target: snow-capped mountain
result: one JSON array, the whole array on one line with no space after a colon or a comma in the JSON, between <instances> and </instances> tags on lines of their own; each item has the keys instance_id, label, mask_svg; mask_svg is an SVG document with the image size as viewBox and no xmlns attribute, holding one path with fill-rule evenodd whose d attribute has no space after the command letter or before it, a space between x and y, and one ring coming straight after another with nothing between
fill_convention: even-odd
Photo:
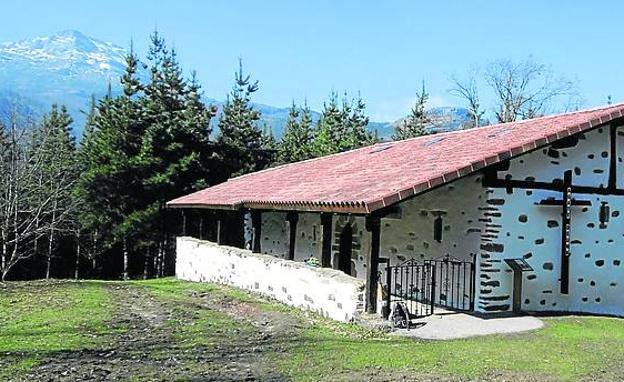
<instances>
[{"instance_id":1,"label":"snow-capped mountain","mask_svg":"<svg viewBox=\"0 0 624 382\"><path fill-rule=\"evenodd\" d=\"M0 103L4 105L4 109L18 103L22 106L25 102L35 110L44 110L53 103L62 103L67 105L78 125L85 118L80 111L86 109L91 95L100 96L106 92L109 82L115 91L118 87L119 77L123 74L125 49L112 44L88 37L77 31L68 30L48 37L37 37L27 40L0 44ZM20 95L17 101L15 95Z\"/></svg>"},{"instance_id":2,"label":"snow-capped mountain","mask_svg":"<svg viewBox=\"0 0 624 382\"><path fill-rule=\"evenodd\" d=\"M116 45L86 36L79 31L67 30L51 36L38 37L17 42L0 43L0 120L6 118L11 110L37 115L43 113L54 103L66 105L74 119L74 132L80 136L88 106L92 95L98 98L106 94L110 85L113 93L120 91L119 79L124 70L126 49ZM253 104L261 113L263 122L269 126L276 137L281 137L288 115L288 108L278 107L260 104ZM465 109L455 108L439 108L432 110L437 123L431 128L440 131L458 128L467 116ZM380 138L387 139L393 134L393 122L369 122L369 129L377 132ZM205 102L221 106L223 102L210 98L204 98ZM139 66L139 77L147 78L147 72ZM313 111L313 120L318 120L320 113Z\"/></svg>"}]
</instances>

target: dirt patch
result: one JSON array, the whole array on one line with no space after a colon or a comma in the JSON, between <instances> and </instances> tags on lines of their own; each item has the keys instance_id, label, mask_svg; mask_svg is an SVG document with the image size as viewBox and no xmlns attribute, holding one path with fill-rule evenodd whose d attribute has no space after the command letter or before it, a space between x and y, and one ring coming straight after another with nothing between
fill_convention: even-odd
<instances>
[{"instance_id":1,"label":"dirt patch","mask_svg":"<svg viewBox=\"0 0 624 382\"><path fill-rule=\"evenodd\" d=\"M266 353L283 351L287 348L276 339L275 325L271 315L265 316L248 304L235 302L221 306L219 301L212 301L205 296L181 303L157 298L143 288L125 285L107 286L118 304L116 317L110 324L110 333L106 334L105 345L89 350L59 352L46 356L37 368L28 374L24 380L34 381L112 381L134 379L144 381L194 380L199 381L280 381L285 379L264 362ZM198 309L221 311L241 318L240 328L235 327L225 330L216 326L207 338L213 342L199 341L186 342L179 334L181 326L192 326L198 317ZM245 314L250 314L253 320L244 320Z\"/></svg>"},{"instance_id":2,"label":"dirt patch","mask_svg":"<svg viewBox=\"0 0 624 382\"><path fill-rule=\"evenodd\" d=\"M237 321L241 321L247 322L255 327L264 335L275 336L273 335L287 336L298 331L305 326L311 324L311 320L307 319L305 315L301 314L296 317L292 314L274 310L266 310L260 309L257 305L224 296L217 298L207 293L195 295L203 300L202 307L224 312Z\"/></svg>"}]
</instances>

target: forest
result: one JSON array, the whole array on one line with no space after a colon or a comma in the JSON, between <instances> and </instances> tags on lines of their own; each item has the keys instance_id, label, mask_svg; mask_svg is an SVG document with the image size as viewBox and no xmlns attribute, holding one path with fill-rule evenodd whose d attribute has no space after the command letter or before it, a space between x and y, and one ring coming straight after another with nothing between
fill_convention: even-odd
<instances>
[{"instance_id":1,"label":"forest","mask_svg":"<svg viewBox=\"0 0 624 382\"><path fill-rule=\"evenodd\" d=\"M72 135L72 119L64 105L53 105L44 117L39 119L14 112L0 127L0 276L2 280L49 278L97 278L110 279L149 278L170 275L174 272L175 240L183 226L181 212L164 208L167 201L240 175L273 166L346 151L375 143L379 138L367 129L366 105L359 94L354 98L331 91L317 122L313 122L309 106L292 104L283 137L278 141L262 120L251 99L259 89L259 82L246 73L241 62L235 72L232 88L221 110L202 101L202 91L195 73L185 77L176 53L158 33L150 35L150 48L143 60L131 48L125 59L125 74L119 79L122 92L91 100L82 136L77 138ZM500 60L490 63L483 72L471 72L465 79L451 78L453 86L449 91L465 103L471 118L465 129L487 124L486 111L492 110L492 120L502 123L543 115L554 107L561 110L576 106L569 101L577 98L575 83L555 76L549 68L530 57L522 61ZM394 139L405 139L426 134L431 121L427 112L429 96L424 83L409 114L395 125ZM489 89L495 101L491 108L484 108L480 97L482 85ZM143 79L137 74L141 65L148 69L149 78Z\"/></svg>"}]
</instances>

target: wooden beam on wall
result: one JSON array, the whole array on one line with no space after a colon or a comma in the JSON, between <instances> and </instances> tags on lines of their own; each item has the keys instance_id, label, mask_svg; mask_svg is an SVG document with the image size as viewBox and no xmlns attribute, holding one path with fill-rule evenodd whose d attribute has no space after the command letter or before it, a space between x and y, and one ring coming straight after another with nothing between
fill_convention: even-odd
<instances>
[{"instance_id":1,"label":"wooden beam on wall","mask_svg":"<svg viewBox=\"0 0 624 382\"><path fill-rule=\"evenodd\" d=\"M561 280L560 289L561 294L569 294L569 274L570 240L571 204L572 174L571 170L564 173L563 199L562 212L562 227L561 250L561 267L560 276Z\"/></svg>"}]
</instances>

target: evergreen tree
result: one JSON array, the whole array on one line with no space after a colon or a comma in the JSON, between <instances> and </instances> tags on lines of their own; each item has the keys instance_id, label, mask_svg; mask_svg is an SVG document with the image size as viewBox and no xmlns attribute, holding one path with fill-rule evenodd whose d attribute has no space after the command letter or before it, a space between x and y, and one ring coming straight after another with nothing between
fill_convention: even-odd
<instances>
[{"instance_id":1,"label":"evergreen tree","mask_svg":"<svg viewBox=\"0 0 624 382\"><path fill-rule=\"evenodd\" d=\"M156 274L155 268L161 269L168 236L165 221L165 202L217 182L216 169L220 167L215 156L214 145L210 140L210 121L216 111L214 107L206 107L201 100L201 91L194 73L188 83L184 78L174 50L169 50L161 37L155 32L152 36L148 56L150 79L144 85L137 77L137 68L141 64L132 50L126 59L126 71L121 80L123 94L116 97L108 96L101 100L89 119L89 124L86 128L81 155L87 165L75 194L83 200L89 211L81 215L81 232L94 247L91 253L101 253L103 248L113 251L121 250L123 261L123 278L129 277L129 264L139 259L136 255L143 255L144 275Z\"/></svg>"},{"instance_id":2,"label":"evergreen tree","mask_svg":"<svg viewBox=\"0 0 624 382\"><path fill-rule=\"evenodd\" d=\"M427 127L431 122L430 116L427 110L427 103L430 95L426 92L424 82L423 83L421 92L416 97L416 102L410 111L410 115L403 120L395 129L393 137L394 140L401 140L428 134Z\"/></svg>"},{"instance_id":3,"label":"evergreen tree","mask_svg":"<svg viewBox=\"0 0 624 382\"><path fill-rule=\"evenodd\" d=\"M89 212L83 215L83 222L92 233L96 232L101 239L98 245L110 250L121 244L123 261L122 272L124 280L129 277L129 244L135 232L135 220L132 213L140 207L140 200L145 194L142 187L143 161L139 155L142 144L142 140L146 130L141 105L136 99L140 94L141 90L136 81L136 69L138 60L132 51L126 56L126 70L122 79L123 94L117 97L107 96L100 102L92 119L92 127L85 137L81 151L82 159L86 160L85 169L80 178L77 191Z\"/></svg>"},{"instance_id":4,"label":"evergreen tree","mask_svg":"<svg viewBox=\"0 0 624 382\"><path fill-rule=\"evenodd\" d=\"M258 81L251 82L249 75L244 75L241 61L239 61L239 69L235 74L235 84L223 107L222 113L219 123L220 132L217 141L221 153L221 157L226 167L226 177L236 176L263 169L270 164L270 158L263 150L263 135L257 124L260 118L260 113L254 109L251 103L251 97L259 88Z\"/></svg>"},{"instance_id":5,"label":"evergreen tree","mask_svg":"<svg viewBox=\"0 0 624 382\"><path fill-rule=\"evenodd\" d=\"M278 161L281 163L289 163L296 162L308 159L312 157L312 119L310 110L306 103L303 109L300 109L293 103L289 110L289 116L287 120L282 140L279 148Z\"/></svg>"},{"instance_id":6,"label":"evergreen tree","mask_svg":"<svg viewBox=\"0 0 624 382\"><path fill-rule=\"evenodd\" d=\"M369 121L369 117L365 115L365 110L366 106L360 95L358 93L358 97L351 101L348 110L350 110L349 114L345 116L348 125L346 143L346 149L351 149L366 146L376 142L377 138L367 130L367 128ZM346 94L344 103L346 103Z\"/></svg>"},{"instance_id":7,"label":"evergreen tree","mask_svg":"<svg viewBox=\"0 0 624 382\"><path fill-rule=\"evenodd\" d=\"M315 129L313 147L313 152L315 157L323 156L338 152L342 149L340 144L341 138L340 134L342 117L338 102L336 93L332 92L329 101L323 104L323 111Z\"/></svg>"},{"instance_id":8,"label":"evergreen tree","mask_svg":"<svg viewBox=\"0 0 624 382\"><path fill-rule=\"evenodd\" d=\"M339 107L337 94L332 92L329 102L324 104L324 108L316 128L314 136L313 151L315 156L322 156L334 153L350 150L372 144L376 141L375 135L367 131L367 127L369 119L365 114L365 104L359 95L357 98L349 100L346 94L345 94Z\"/></svg>"},{"instance_id":9,"label":"evergreen tree","mask_svg":"<svg viewBox=\"0 0 624 382\"><path fill-rule=\"evenodd\" d=\"M215 108L205 106L201 101L201 90L194 72L188 83L183 79L175 51L167 49L163 40L153 35L153 46L150 60L152 64L152 75L150 83L146 88L146 95L144 103L148 127L143 142L141 155L147 176L143 181L143 185L149 196L144 198L142 208L134 213L137 222L141 222L143 239L139 244L145 256L145 275L149 261L155 256L157 264L162 255L163 242L167 239L164 222L166 212L164 208L166 201L209 185L214 184L217 180L214 173L217 167L214 157L214 146L210 140L210 120L215 114Z\"/></svg>"}]
</instances>

